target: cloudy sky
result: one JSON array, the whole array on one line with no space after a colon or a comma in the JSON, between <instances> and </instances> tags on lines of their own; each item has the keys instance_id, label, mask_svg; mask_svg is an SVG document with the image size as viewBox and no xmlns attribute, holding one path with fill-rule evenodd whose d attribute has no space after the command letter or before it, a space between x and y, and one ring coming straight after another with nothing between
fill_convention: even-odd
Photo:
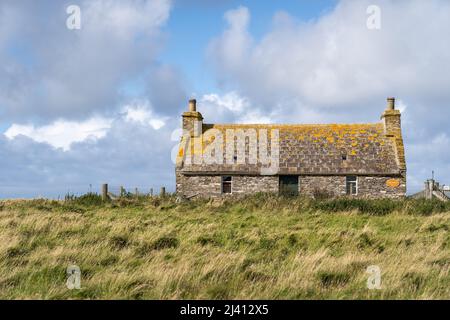
<instances>
[{"instance_id":1,"label":"cloudy sky","mask_svg":"<svg viewBox=\"0 0 450 320\"><path fill-rule=\"evenodd\" d=\"M170 190L174 190L174 167L170 154L176 144L181 112L185 109L189 98L195 97L206 122L331 123L338 122L376 122L385 107L386 96L395 96L402 115L408 170L408 193L417 191L433 169L441 183L450 184L450 0L347 1L305 0L276 1L192 0L64 0L1 0L0 9L0 197L64 196L67 192L79 193L98 190L101 183L150 190L165 186ZM80 29L67 28L67 20L73 16L66 8L76 4L81 12ZM367 8L374 5L380 9L379 28L369 28L367 23L373 12Z\"/></svg>"}]
</instances>

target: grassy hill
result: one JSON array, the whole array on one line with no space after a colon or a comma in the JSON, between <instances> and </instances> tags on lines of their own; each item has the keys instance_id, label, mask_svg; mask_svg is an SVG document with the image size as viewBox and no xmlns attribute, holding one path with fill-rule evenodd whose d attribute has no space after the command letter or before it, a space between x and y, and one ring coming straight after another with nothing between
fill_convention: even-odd
<instances>
[{"instance_id":1,"label":"grassy hill","mask_svg":"<svg viewBox=\"0 0 450 320\"><path fill-rule=\"evenodd\" d=\"M89 195L63 202L44 200L18 201L0 201L0 298L76 299L198 299L202 298L223 299L354 299L425 299L450 298L450 205L444 203L421 200L389 201L288 199L261 194L240 200L223 202L201 200L177 203L173 197L162 199L155 198L125 199L110 203L101 203L97 196ZM66 267L73 263L81 268L81 289L69 290L66 286ZM369 274L365 271L370 264L381 267L382 281L381 290L368 290L366 284Z\"/></svg>"}]
</instances>

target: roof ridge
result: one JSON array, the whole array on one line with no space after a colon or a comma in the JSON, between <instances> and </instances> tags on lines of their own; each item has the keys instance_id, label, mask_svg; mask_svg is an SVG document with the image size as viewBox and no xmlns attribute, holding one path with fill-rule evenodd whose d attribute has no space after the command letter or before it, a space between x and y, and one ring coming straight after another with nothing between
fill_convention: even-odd
<instances>
[{"instance_id":1,"label":"roof ridge","mask_svg":"<svg viewBox=\"0 0 450 320\"><path fill-rule=\"evenodd\" d=\"M204 123L204 125L217 126L231 126L229 127L238 126L256 126L254 127L263 126L267 126L280 127L287 126L285 127L307 126L380 126L384 125L380 122L375 122L371 123L337 123L315 124L311 123L301 124L288 124L270 123L266 124L258 123L251 124L243 123Z\"/></svg>"}]
</instances>

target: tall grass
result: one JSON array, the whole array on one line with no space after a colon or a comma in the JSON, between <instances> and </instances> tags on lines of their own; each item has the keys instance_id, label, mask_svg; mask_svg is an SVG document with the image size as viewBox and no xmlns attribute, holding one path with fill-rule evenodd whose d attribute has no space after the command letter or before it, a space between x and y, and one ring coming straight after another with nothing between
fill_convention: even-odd
<instances>
[{"instance_id":1,"label":"tall grass","mask_svg":"<svg viewBox=\"0 0 450 320\"><path fill-rule=\"evenodd\" d=\"M88 299L200 299L204 298L221 299L330 299L433 299L450 297L450 206L445 203L421 200L369 200L347 199L314 200L306 198L285 198L265 194L261 194L237 200L197 200L178 202L174 196L125 198L118 201L102 202L98 196L90 194L61 201L40 200L0 202L0 298ZM66 286L66 267L75 264L81 268L81 290L69 290ZM382 289L370 291L366 285L368 275L365 270L371 265L378 265L382 272Z\"/></svg>"}]
</instances>

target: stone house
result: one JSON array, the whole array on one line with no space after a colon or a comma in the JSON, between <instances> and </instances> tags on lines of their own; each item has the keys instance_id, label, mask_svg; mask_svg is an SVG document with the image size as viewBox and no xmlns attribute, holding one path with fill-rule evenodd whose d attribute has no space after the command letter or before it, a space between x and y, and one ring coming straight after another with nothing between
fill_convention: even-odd
<instances>
[{"instance_id":1,"label":"stone house","mask_svg":"<svg viewBox=\"0 0 450 320\"><path fill-rule=\"evenodd\" d=\"M380 122L365 124L295 124L291 125L263 124L204 124L202 114L196 110L196 100L189 100L189 111L184 112L182 116L183 135L181 139L176 161L176 192L187 197L201 196L206 197L232 196L263 192L297 195L320 196L343 196L369 198L400 198L406 195L406 167L401 127L401 112L395 109L395 98L387 98L387 109L382 113Z\"/></svg>"}]
</instances>

